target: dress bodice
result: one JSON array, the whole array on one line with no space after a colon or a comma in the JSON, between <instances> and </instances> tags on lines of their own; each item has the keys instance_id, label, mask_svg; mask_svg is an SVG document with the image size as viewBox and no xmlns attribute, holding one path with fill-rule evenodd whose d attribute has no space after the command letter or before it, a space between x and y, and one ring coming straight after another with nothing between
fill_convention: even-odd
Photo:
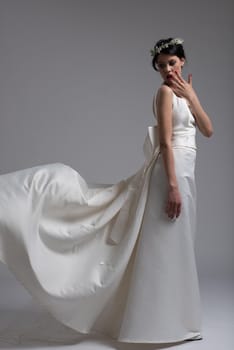
<instances>
[{"instance_id":1,"label":"dress bodice","mask_svg":"<svg viewBox=\"0 0 234 350\"><path fill-rule=\"evenodd\" d=\"M172 137L181 136L186 134L187 135L195 135L196 131L195 126L195 120L193 116L185 99L177 96L173 92L173 100L172 117L173 129L172 133Z\"/></svg>"},{"instance_id":2,"label":"dress bodice","mask_svg":"<svg viewBox=\"0 0 234 350\"><path fill-rule=\"evenodd\" d=\"M173 96L172 103L173 103L172 108L172 142L173 148L182 147L187 147L191 148L196 149L196 142L195 138L196 132L196 127L195 120L185 99L179 97L172 91ZM150 159L155 150L159 152L158 138L157 131L157 125L156 102L156 95L154 98L154 113L156 120L156 126L148 126L148 132L144 144L144 151L146 158Z\"/></svg>"}]
</instances>

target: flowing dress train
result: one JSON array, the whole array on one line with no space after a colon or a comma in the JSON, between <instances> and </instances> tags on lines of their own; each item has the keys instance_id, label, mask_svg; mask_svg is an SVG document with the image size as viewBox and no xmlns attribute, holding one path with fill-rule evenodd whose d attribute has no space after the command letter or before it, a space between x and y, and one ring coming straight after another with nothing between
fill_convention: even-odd
<instances>
[{"instance_id":1,"label":"flowing dress train","mask_svg":"<svg viewBox=\"0 0 234 350\"><path fill-rule=\"evenodd\" d=\"M173 132L172 139L176 173L182 199L182 212L179 218L175 220L168 219L164 210L167 191L167 185L162 158L157 143L157 127L149 127L144 144L145 161L143 165L135 174L113 185L94 187L89 186L77 171L68 166L58 163L39 166L0 176L0 260L7 265L17 278L38 302L44 306L55 318L72 329L82 333L96 332L108 335L120 341L150 343L172 342L184 340L201 338L201 310L198 280L194 250L194 245L196 226L196 191L194 177L194 170L196 157L195 128L195 121L185 100L173 94Z\"/></svg>"}]
</instances>

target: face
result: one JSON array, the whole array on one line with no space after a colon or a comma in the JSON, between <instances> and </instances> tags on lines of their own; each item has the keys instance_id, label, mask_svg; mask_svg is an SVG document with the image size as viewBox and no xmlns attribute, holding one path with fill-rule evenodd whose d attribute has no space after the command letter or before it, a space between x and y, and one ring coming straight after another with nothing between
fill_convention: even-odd
<instances>
[{"instance_id":1,"label":"face","mask_svg":"<svg viewBox=\"0 0 234 350\"><path fill-rule=\"evenodd\" d=\"M173 74L175 74L176 70L181 76L181 71L185 61L182 57L181 60L178 56L174 55L163 54L159 54L157 61L156 67L160 73L162 78L166 84L170 85L172 81Z\"/></svg>"}]
</instances>

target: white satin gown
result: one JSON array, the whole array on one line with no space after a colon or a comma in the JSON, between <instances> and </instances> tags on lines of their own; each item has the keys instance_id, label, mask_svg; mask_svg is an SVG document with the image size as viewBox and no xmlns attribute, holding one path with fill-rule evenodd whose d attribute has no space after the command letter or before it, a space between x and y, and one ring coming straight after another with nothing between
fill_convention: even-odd
<instances>
[{"instance_id":1,"label":"white satin gown","mask_svg":"<svg viewBox=\"0 0 234 350\"><path fill-rule=\"evenodd\" d=\"M0 260L5 263L34 298L41 304L58 320L69 327L81 333L98 332L124 342L159 343L201 338L201 310L198 280L194 250L194 243L196 227L196 192L194 178L194 170L196 154L195 131L195 122L185 100L173 94L173 133L172 138L176 173L182 200L182 213L178 219L170 220L165 213L165 204L167 193L167 183L162 158L157 144L156 127L149 127L144 145L145 161L137 173L116 184L94 188L90 187L77 171L68 166L58 163L35 167L0 176Z\"/></svg>"}]
</instances>

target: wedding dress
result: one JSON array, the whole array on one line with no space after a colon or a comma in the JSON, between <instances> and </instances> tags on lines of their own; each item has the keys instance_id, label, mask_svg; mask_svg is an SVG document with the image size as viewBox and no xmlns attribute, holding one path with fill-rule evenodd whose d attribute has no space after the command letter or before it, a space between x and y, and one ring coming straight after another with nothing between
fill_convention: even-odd
<instances>
[{"instance_id":1,"label":"wedding dress","mask_svg":"<svg viewBox=\"0 0 234 350\"><path fill-rule=\"evenodd\" d=\"M69 327L81 333L97 332L108 335L120 341L129 342L159 343L201 338L201 311L199 289L194 250L194 242L196 227L196 192L194 180L194 170L196 155L195 130L195 121L185 100L173 94L173 132L172 139L176 173L182 199L182 211L179 219L171 220L165 215L165 201L167 193L167 183L162 159L157 142L157 127L149 127L144 144L145 161L143 165L134 175L113 185L92 187L71 167L59 163L39 166L6 174L0 176L0 260L7 265L17 278L36 300L41 304L58 320Z\"/></svg>"}]
</instances>

